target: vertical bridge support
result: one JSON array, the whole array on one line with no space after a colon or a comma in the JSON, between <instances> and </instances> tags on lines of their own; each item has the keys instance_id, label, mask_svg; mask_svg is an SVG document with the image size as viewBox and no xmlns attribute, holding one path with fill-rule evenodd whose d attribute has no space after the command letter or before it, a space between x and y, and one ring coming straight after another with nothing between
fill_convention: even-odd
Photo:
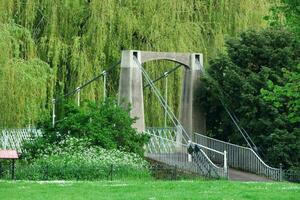
<instances>
[{"instance_id":1,"label":"vertical bridge support","mask_svg":"<svg viewBox=\"0 0 300 200\"><path fill-rule=\"evenodd\" d=\"M144 109L143 96L142 73L139 67L135 62L134 57L141 63L141 58L140 52L131 50L126 51L122 51L121 68L119 86L119 93L118 100L120 105L127 108L130 107L131 109L130 113L131 117L137 118L136 122L133 126L140 132L146 131L145 130Z\"/></svg>"},{"instance_id":2,"label":"vertical bridge support","mask_svg":"<svg viewBox=\"0 0 300 200\"><path fill-rule=\"evenodd\" d=\"M149 61L158 60L167 60L179 63L185 67L180 109L180 115L179 120L191 139L193 131L197 131L201 133L205 133L205 117L202 111L194 104L194 91L200 83L200 77L204 70L203 65L203 55L196 53L182 53L160 52L141 51L131 50L127 50L122 52L121 65L119 88L119 104L125 107L131 106L131 117L136 117L138 118L134 126L139 132L145 131L144 107L143 98L142 72L134 60L134 56L141 64ZM180 140L182 140L179 135Z\"/></svg>"},{"instance_id":3,"label":"vertical bridge support","mask_svg":"<svg viewBox=\"0 0 300 200\"><path fill-rule=\"evenodd\" d=\"M194 92L200 84L200 77L204 71L203 64L203 55L201 54L192 53L189 57L189 63L188 67L185 67L184 74L182 89L182 93L181 97L179 119L182 125L193 141L193 132L205 133L206 129L206 120L203 112L199 106L195 104L194 99ZM190 139L186 138L186 142Z\"/></svg>"}]
</instances>

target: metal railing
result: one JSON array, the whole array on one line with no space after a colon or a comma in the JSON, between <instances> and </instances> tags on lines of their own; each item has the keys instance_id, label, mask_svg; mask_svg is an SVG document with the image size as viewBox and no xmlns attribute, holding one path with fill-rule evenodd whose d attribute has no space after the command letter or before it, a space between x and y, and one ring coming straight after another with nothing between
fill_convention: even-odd
<instances>
[{"instance_id":1,"label":"metal railing","mask_svg":"<svg viewBox=\"0 0 300 200\"><path fill-rule=\"evenodd\" d=\"M197 163L198 167L202 168L203 169L201 170L206 172L206 176L211 177L220 177L220 176L228 178L227 158L227 154L226 151L222 152L217 151L196 143L192 142L190 142L188 146L188 151L191 155L193 160ZM211 160L206 154L204 150L208 151L212 151L222 156L223 156L223 168L222 168L218 166L214 163Z\"/></svg>"},{"instance_id":2,"label":"metal railing","mask_svg":"<svg viewBox=\"0 0 300 200\"><path fill-rule=\"evenodd\" d=\"M6 129L0 130L0 149L13 149L19 151L17 152L22 152L22 145L24 142L36 137L41 136L42 134L41 130L28 128L24 128L26 129Z\"/></svg>"},{"instance_id":3,"label":"metal railing","mask_svg":"<svg viewBox=\"0 0 300 200\"><path fill-rule=\"evenodd\" d=\"M282 174L283 176L282 170L268 166L255 152L255 151L250 148L237 145L226 142L209 137L198 133L194 133L194 142L210 148L221 152L226 151L228 154L228 166L234 168L264 176L273 180L277 180L278 181L282 180ZM216 163L222 163L222 156L212 151L208 151L204 149L204 151L211 160Z\"/></svg>"},{"instance_id":4,"label":"metal railing","mask_svg":"<svg viewBox=\"0 0 300 200\"><path fill-rule=\"evenodd\" d=\"M287 181L292 182L300 183L300 171L296 170L284 170L283 176L283 180Z\"/></svg>"},{"instance_id":5,"label":"metal railing","mask_svg":"<svg viewBox=\"0 0 300 200\"><path fill-rule=\"evenodd\" d=\"M213 178L227 178L227 173L225 168L223 167L215 165L204 152L202 149L202 145L193 143L192 146L199 146L200 151L189 154L188 152L188 148L190 144L184 144L176 139L178 133L176 129L172 128L150 128L145 131L146 134L150 135L150 140L146 146L146 151L145 156L151 159L171 166L175 166L179 169L201 175Z\"/></svg>"}]
</instances>

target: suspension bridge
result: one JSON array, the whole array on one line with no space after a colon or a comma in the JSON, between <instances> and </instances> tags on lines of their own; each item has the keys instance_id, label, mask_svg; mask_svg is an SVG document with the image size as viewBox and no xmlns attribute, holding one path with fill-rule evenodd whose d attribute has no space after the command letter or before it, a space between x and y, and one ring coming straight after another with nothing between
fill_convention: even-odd
<instances>
[{"instance_id":1,"label":"suspension bridge","mask_svg":"<svg viewBox=\"0 0 300 200\"><path fill-rule=\"evenodd\" d=\"M238 120L224 104L224 108L246 141L249 147L245 147L218 140L205 135L206 128L205 116L201 109L197 109L194 103L194 90L201 82L201 77L204 73L203 60L203 55L198 53L151 52L147 51L126 50L122 52L121 61L113 65L98 76L78 87L71 92L63 96L63 98L76 94L78 106L80 103L80 91L85 87L94 81L103 78L104 85L103 96L106 97L106 78L107 74L116 67L120 65L120 74L118 98L119 104L124 107L131 107L130 116L138 119L133 126L142 134L148 134L151 138L145 148L145 157L159 163L171 166L175 166L180 170L212 178L221 178L234 180L251 181L282 181L283 173L281 169L268 166L260 157L256 151L256 147L246 131L238 126ZM165 78L179 68L180 66L184 67L182 90L180 105L179 119L172 111L165 97L161 93L155 84L158 80ZM164 111L166 121L167 117L173 126L168 128L150 127L145 126L143 89L149 87L158 100ZM32 134L37 136L41 133L37 130L29 131L25 129L21 130L3 130L0 134L0 149L15 149L22 151L20 148L22 141L29 139ZM176 67L166 72L161 76L153 81L143 66L144 63L155 60L165 60L172 61L178 64ZM54 127L56 122L55 106L61 99L53 99L53 105L52 122ZM165 95L167 95L167 85Z\"/></svg>"}]
</instances>

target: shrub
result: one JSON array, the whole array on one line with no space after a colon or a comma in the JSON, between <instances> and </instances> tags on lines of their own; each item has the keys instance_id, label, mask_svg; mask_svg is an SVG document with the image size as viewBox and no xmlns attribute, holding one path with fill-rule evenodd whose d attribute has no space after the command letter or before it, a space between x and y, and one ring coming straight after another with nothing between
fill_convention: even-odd
<instances>
[{"instance_id":1,"label":"shrub","mask_svg":"<svg viewBox=\"0 0 300 200\"><path fill-rule=\"evenodd\" d=\"M49 146L56 145L68 137L80 138L84 141L86 141L86 147L97 146L106 149L118 149L123 151L136 153L142 156L144 151L143 146L148 141L148 137L142 133L138 133L132 126L135 120L129 117L129 111L119 107L115 101L110 98L101 104L97 104L93 102L85 102L82 107L78 107L72 104L64 104L64 117L56 123L55 127L52 126L52 120L48 119L44 120L39 123L39 127L41 128L43 133L42 137L38 138L31 142L24 145L25 153L26 158L36 158L38 154L45 151Z\"/></svg>"},{"instance_id":2,"label":"shrub","mask_svg":"<svg viewBox=\"0 0 300 200\"><path fill-rule=\"evenodd\" d=\"M125 152L115 149L111 150L107 150L100 147L92 146L88 147L86 140L82 139L68 137L64 140L60 141L57 145L50 147L50 146L37 156L38 158L31 160L25 160L22 162L18 163L16 174L16 179L37 180L103 180L108 178L112 175L113 179L134 179L143 177L145 179L149 178L150 176L149 168L147 162L137 154Z\"/></svg>"}]
</instances>

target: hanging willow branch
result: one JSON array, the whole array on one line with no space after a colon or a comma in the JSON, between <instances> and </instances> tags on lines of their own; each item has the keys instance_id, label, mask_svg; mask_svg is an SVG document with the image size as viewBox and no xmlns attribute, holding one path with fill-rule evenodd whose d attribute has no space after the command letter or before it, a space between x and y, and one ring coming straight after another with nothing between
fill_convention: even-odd
<instances>
[{"instance_id":1,"label":"hanging willow branch","mask_svg":"<svg viewBox=\"0 0 300 200\"><path fill-rule=\"evenodd\" d=\"M36 121L41 113L48 109L47 105L52 98L65 94L105 70L105 66L120 59L120 52L124 49L135 49L157 51L192 52L203 52L206 58L212 57L224 48L224 36L234 36L239 32L248 28L257 28L266 25L262 18L268 13L272 0L197 0L193 1L181 0L153 0L149 1L125 0L42 0L9 0L0 2L0 24L7 27L1 28L0 43L1 47L0 70L1 81L10 88L10 94L1 83L0 105L2 109L10 104L11 111L2 116L0 122L1 126L19 126ZM181 83L181 74L179 70L169 78L170 86L168 98L171 105L177 113ZM159 113L155 109L159 107L158 103L145 91L146 113L151 115L146 116L147 122L163 123L163 112ZM103 100L103 83L98 80L81 91L81 99ZM149 74L154 78L173 65L165 62L154 62L146 65ZM119 69L108 75L108 93L112 96L116 94L118 86ZM39 76L26 79L19 79L24 73L30 75L35 74L34 68L44 69ZM32 96L26 96L32 89L38 97L39 101ZM25 114L30 109L25 106L30 106L34 111L31 116ZM29 84L25 90L20 91L24 84ZM158 87L162 89L164 84L160 83ZM51 77L47 68L51 68ZM23 73L23 68L29 70ZM37 82L41 84L33 84Z\"/></svg>"}]
</instances>

